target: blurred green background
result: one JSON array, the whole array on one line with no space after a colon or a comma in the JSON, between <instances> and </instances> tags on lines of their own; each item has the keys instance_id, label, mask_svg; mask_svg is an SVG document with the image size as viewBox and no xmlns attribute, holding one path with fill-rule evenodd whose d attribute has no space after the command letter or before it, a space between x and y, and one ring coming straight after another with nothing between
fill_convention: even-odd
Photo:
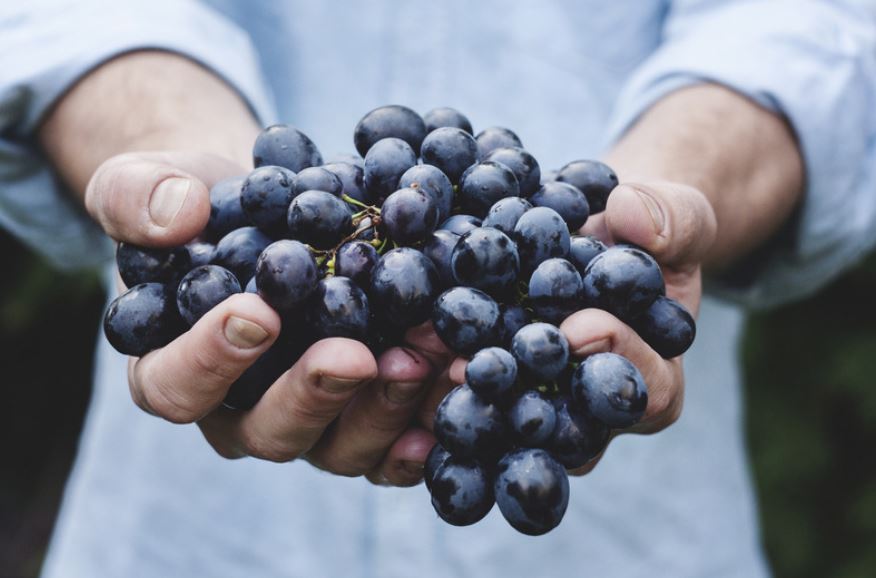
<instances>
[{"instance_id":1,"label":"blurred green background","mask_svg":"<svg viewBox=\"0 0 876 578\"><path fill-rule=\"evenodd\" d=\"M815 298L751 318L743 350L747 377L748 435L761 508L765 546L777 577L873 578L876 574L876 313L876 256L842 277ZM3 418L0 431L8 455L0 473L0 577L35 577L47 543L88 400L93 348L104 299L97 275L58 273L7 235L0 236L0 267L4 280L0 288L0 365L4 372Z\"/></svg>"}]
</instances>

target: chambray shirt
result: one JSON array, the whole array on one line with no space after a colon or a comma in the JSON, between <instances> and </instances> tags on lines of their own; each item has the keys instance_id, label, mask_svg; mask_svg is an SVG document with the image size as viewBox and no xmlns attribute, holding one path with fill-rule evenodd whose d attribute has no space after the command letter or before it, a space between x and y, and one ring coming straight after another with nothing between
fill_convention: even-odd
<instances>
[{"instance_id":1,"label":"chambray shirt","mask_svg":"<svg viewBox=\"0 0 876 578\"><path fill-rule=\"evenodd\" d=\"M786 235L768 248L759 275L731 285L714 282L710 290L738 303L764 306L810 293L852 263L876 242L876 47L872 3L801 0L653 0L505 2L419 2L189 1L9 0L0 7L0 224L64 268L108 263L108 242L59 186L33 140L41 117L74 81L109 57L138 48L159 48L182 53L213 69L240 92L263 123L291 121L314 139L325 155L352 150L352 129L360 115L381 104L402 103L421 111L448 104L465 112L478 129L491 125L511 126L546 170L598 154L656 100L681 87L704 81L720 82L785 115L795 130L806 162L807 194ZM738 305L709 296L703 302L698 340L686 357L686 400L681 420L659 435L619 437L592 474L572 480L570 505L561 527L538 539L516 534L494 508L484 521L465 529L445 525L433 512L425 488L376 488L364 480L335 477L301 462L280 465L249 459L227 462L213 453L195 426L174 426L140 412L129 399L123 358L100 339L93 399L44 570L45 578L108 577L395 577L470 576L757 577L769 574L759 543L756 508L746 457L736 344L744 317Z\"/></svg>"}]
</instances>

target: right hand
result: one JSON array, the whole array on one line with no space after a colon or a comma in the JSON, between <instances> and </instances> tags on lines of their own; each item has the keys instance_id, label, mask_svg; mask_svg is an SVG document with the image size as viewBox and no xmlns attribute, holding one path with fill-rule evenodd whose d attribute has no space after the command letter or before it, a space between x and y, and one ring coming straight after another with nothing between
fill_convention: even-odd
<instances>
[{"instance_id":1,"label":"right hand","mask_svg":"<svg viewBox=\"0 0 876 578\"><path fill-rule=\"evenodd\" d=\"M318 467L342 475L368 475L369 479L396 485L410 485L419 482L423 462L435 439L425 429L409 427L432 380L449 382L446 369L450 354L427 326L409 332L408 347L390 349L376 360L364 344L345 338L326 339L316 343L270 387L261 400L249 411L230 410L220 406L230 385L274 342L280 331L280 316L255 294L236 294L207 313L188 331L163 348L129 360L128 378L132 398L143 410L177 424L196 422L212 447L225 458L249 456L281 462L303 457ZM85 204L90 214L113 239L143 246L168 247L188 243L204 229L210 214L209 188L221 179L246 173L246 168L216 155L188 152L126 153L106 160L95 172L86 187Z\"/></svg>"}]
</instances>

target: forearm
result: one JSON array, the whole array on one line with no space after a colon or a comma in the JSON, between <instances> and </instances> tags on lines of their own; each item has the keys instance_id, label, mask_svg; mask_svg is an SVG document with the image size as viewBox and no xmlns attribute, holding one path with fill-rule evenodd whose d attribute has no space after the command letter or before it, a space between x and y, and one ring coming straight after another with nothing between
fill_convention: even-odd
<instances>
[{"instance_id":1,"label":"forearm","mask_svg":"<svg viewBox=\"0 0 876 578\"><path fill-rule=\"evenodd\" d=\"M246 166L251 164L251 145L259 129L257 122L239 95L227 84L209 71L181 56L164 52L145 51L131 53L109 61L86 76L63 97L44 122L39 135L42 146L62 178L80 198L89 180L99 165L114 155L137 150L190 150L218 154Z\"/></svg>"},{"instance_id":2,"label":"forearm","mask_svg":"<svg viewBox=\"0 0 876 578\"><path fill-rule=\"evenodd\" d=\"M769 238L789 216L802 196L804 177L803 164L797 144L789 127L782 118L727 89L714 85L700 85L670 94L645 113L608 154L607 161L618 173L622 181L668 180L696 187L704 193L713 206L717 219L717 237L704 263L712 268L724 266L745 255Z\"/></svg>"}]
</instances>

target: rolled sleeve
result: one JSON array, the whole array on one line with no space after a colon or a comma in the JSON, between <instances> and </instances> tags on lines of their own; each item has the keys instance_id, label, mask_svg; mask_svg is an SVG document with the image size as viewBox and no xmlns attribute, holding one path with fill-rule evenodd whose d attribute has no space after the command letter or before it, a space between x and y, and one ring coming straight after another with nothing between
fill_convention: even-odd
<instances>
[{"instance_id":1,"label":"rolled sleeve","mask_svg":"<svg viewBox=\"0 0 876 578\"><path fill-rule=\"evenodd\" d=\"M274 107L260 75L257 56L245 32L215 11L198 2L183 0L77 1L58 0L12 3L0 9L0 182L0 224L60 267L71 268L97 265L110 254L108 241L69 194L65 194L36 143L36 129L52 104L82 76L105 61L123 53L141 49L167 50L185 55L215 72L237 90L262 122L272 119Z\"/></svg>"},{"instance_id":2,"label":"rolled sleeve","mask_svg":"<svg viewBox=\"0 0 876 578\"><path fill-rule=\"evenodd\" d=\"M808 295L865 255L876 243L876 45L873 7L864 9L864 4L807 0L742 1L698 1L675 2L667 17L663 44L633 75L621 95L609 134L615 140L649 107L668 93L693 84L705 82L720 83L787 117L798 138L806 169L806 187L803 203L787 231L760 256L758 273L742 285L709 279L709 286L715 293L752 306L768 306Z\"/></svg>"}]
</instances>

